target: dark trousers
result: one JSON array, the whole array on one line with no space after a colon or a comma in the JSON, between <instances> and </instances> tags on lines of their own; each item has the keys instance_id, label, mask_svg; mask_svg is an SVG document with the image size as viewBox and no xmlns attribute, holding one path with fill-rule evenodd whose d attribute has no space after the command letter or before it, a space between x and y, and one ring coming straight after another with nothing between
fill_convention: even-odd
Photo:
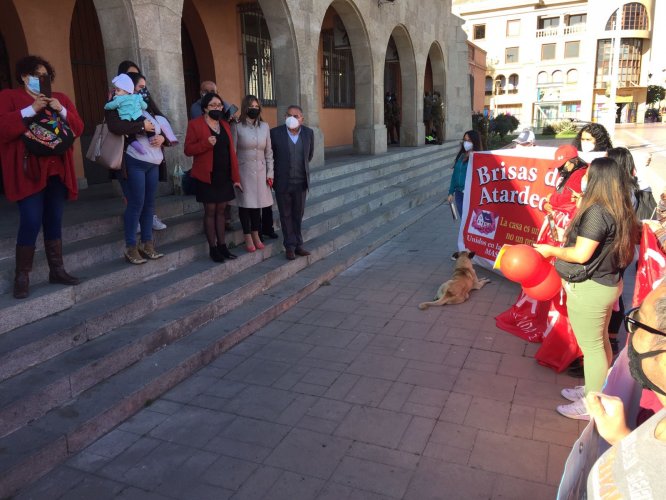
<instances>
[{"instance_id":1,"label":"dark trousers","mask_svg":"<svg viewBox=\"0 0 666 500\"><path fill-rule=\"evenodd\" d=\"M286 249L293 250L298 247L302 246L303 242L301 231L301 227L307 191L300 185L296 186L290 186L289 190L285 192L275 192L278 207L283 237L283 242Z\"/></svg>"},{"instance_id":2,"label":"dark trousers","mask_svg":"<svg viewBox=\"0 0 666 500\"><path fill-rule=\"evenodd\" d=\"M58 176L50 176L44 189L17 202L20 218L17 240L17 246L35 246L40 229L43 225L44 235L44 240L48 241L61 239L62 219L67 193L67 189Z\"/></svg>"},{"instance_id":3,"label":"dark trousers","mask_svg":"<svg viewBox=\"0 0 666 500\"><path fill-rule=\"evenodd\" d=\"M261 226L261 208L254 208L238 207L239 217L244 234L249 235L251 231L256 231L258 232Z\"/></svg>"},{"instance_id":4,"label":"dark trousers","mask_svg":"<svg viewBox=\"0 0 666 500\"><path fill-rule=\"evenodd\" d=\"M274 232L273 225L273 220L272 205L267 207L263 207L261 210L261 232L264 234L270 234Z\"/></svg>"}]
</instances>

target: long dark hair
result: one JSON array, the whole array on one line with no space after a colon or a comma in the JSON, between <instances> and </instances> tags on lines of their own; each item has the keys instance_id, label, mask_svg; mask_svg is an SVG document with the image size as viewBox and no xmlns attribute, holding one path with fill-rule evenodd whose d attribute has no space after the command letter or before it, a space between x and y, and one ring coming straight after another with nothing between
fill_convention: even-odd
<instances>
[{"instance_id":1,"label":"long dark hair","mask_svg":"<svg viewBox=\"0 0 666 500\"><path fill-rule=\"evenodd\" d=\"M463 139L466 134L468 136L473 144L472 151L480 151L483 149L480 136L477 131L471 130L467 130L463 135ZM457 162L459 158L467 153L464 148L464 146L461 141L461 145L459 151L456 156L455 161Z\"/></svg>"},{"instance_id":2,"label":"long dark hair","mask_svg":"<svg viewBox=\"0 0 666 500\"><path fill-rule=\"evenodd\" d=\"M565 237L568 237L572 229L578 226L583 215L592 205L599 205L610 213L615 222L616 228L615 236L610 251L614 258L614 262L621 268L626 268L633 260L635 242L638 241L639 225L633 208L628 190L624 186L628 177L625 170L620 167L615 160L605 157L594 159L588 168L588 183L580 205L575 216L566 231Z\"/></svg>"},{"instance_id":3,"label":"long dark hair","mask_svg":"<svg viewBox=\"0 0 666 500\"><path fill-rule=\"evenodd\" d=\"M137 68L139 74L140 72L141 74L141 70L138 64L130 60L125 60L118 64L118 69L116 74L120 74L124 73L128 74L127 71L130 67L134 67Z\"/></svg>"},{"instance_id":4,"label":"long dark hair","mask_svg":"<svg viewBox=\"0 0 666 500\"><path fill-rule=\"evenodd\" d=\"M638 192L640 189L636 175L636 169L632 154L626 147L616 147L608 150L607 154L608 158L615 160L621 169L625 171L628 176L630 190L634 193Z\"/></svg>"},{"instance_id":5,"label":"long dark hair","mask_svg":"<svg viewBox=\"0 0 666 500\"><path fill-rule=\"evenodd\" d=\"M251 104L256 101L259 105L259 110L260 112L257 118L258 122L263 122L261 115L262 108L261 103L257 97L253 95L248 95L244 97L244 98L241 104L241 110L239 119L239 123L244 125L247 117L247 112Z\"/></svg>"},{"instance_id":6,"label":"long dark hair","mask_svg":"<svg viewBox=\"0 0 666 500\"><path fill-rule=\"evenodd\" d=\"M583 133L586 132L590 134L595 140L595 146L593 151L598 152L605 152L612 148L613 148L612 141L606 129L603 125L596 123L590 123L582 128L578 133L573 142L573 145L581 152L581 138Z\"/></svg>"}]
</instances>

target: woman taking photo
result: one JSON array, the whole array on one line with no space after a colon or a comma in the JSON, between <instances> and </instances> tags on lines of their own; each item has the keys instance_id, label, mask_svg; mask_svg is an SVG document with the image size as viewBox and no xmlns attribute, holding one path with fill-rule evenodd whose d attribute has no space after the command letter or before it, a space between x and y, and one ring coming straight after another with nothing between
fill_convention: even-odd
<instances>
[{"instance_id":1,"label":"woman taking photo","mask_svg":"<svg viewBox=\"0 0 666 500\"><path fill-rule=\"evenodd\" d=\"M189 121L186 135L184 149L185 154L194 158L190 176L197 180L196 200L204 205L204 230L209 246L209 256L215 262L222 262L226 259L233 259L237 257L229 251L225 243L225 208L228 202L235 198L234 188L242 191L236 155L232 140L230 128L223 116L223 100L218 94L210 93L202 97L201 104L204 115Z\"/></svg>"},{"instance_id":2,"label":"woman taking photo","mask_svg":"<svg viewBox=\"0 0 666 500\"><path fill-rule=\"evenodd\" d=\"M449 203L455 202L458 213L462 218L465 181L470 152L482 150L481 142L479 134L473 130L469 130L464 134L460 149L454 162L448 198Z\"/></svg>"},{"instance_id":3,"label":"woman taking photo","mask_svg":"<svg viewBox=\"0 0 666 500\"><path fill-rule=\"evenodd\" d=\"M558 406L556 411L567 417L577 419L590 419L582 399L591 391L601 391L612 359L612 354L608 336L608 327L613 307L622 291L622 274L633 258L635 244L638 240L639 227L626 186L628 176L613 159L597 158L590 164L587 174L587 186L576 214L565 234L565 245L560 247L537 243L535 247L545 258L556 257L555 267L563 280L563 287L567 296L567 309L569 320L578 343L584 355L583 361L585 385L561 391L563 396L573 402L567 405Z\"/></svg>"},{"instance_id":4,"label":"woman taking photo","mask_svg":"<svg viewBox=\"0 0 666 500\"><path fill-rule=\"evenodd\" d=\"M37 56L26 56L16 63L16 75L21 88L0 91L0 157L6 198L18 204L20 218L16 246L16 264L13 296L19 299L26 298L29 293L29 274L32 269L36 241L39 231L43 226L45 252L49 267L49 282L68 285L77 285L79 280L65 272L62 255L62 219L65 199L77 199L78 189L73 157L73 140L83 132L83 123L70 99L64 94L57 92L50 93L50 84L55 78L55 71L47 61ZM38 155L30 152L23 136L34 122L36 117L48 114L68 127L71 144L63 153Z\"/></svg>"},{"instance_id":5,"label":"woman taking photo","mask_svg":"<svg viewBox=\"0 0 666 500\"><path fill-rule=\"evenodd\" d=\"M105 110L105 118L109 131L114 134L127 136L125 143L126 147L121 175L126 179L127 205L124 216L124 232L126 248L124 254L127 261L132 264L144 264L148 259L155 260L164 256L155 249L152 236L155 199L158 186L159 169L164 160L163 146L168 145L154 116L161 114L152 101L146 85L146 77L137 73L128 73L135 86L135 92L141 95L148 106L143 121L129 121L121 119L117 110ZM137 246L136 229L139 222L141 227L141 244ZM141 148L136 148L131 144L136 140Z\"/></svg>"},{"instance_id":6,"label":"woman taking photo","mask_svg":"<svg viewBox=\"0 0 666 500\"><path fill-rule=\"evenodd\" d=\"M261 107L257 98L250 94L243 99L239 122L232 124L232 131L233 143L237 153L240 177L243 190L238 192L235 202L239 208L239 216L244 235L247 252L253 252L264 247L259 235L261 227L261 212L262 208L271 206L273 201L270 189L273 182L273 155L270 137L270 127L261 119Z\"/></svg>"}]
</instances>

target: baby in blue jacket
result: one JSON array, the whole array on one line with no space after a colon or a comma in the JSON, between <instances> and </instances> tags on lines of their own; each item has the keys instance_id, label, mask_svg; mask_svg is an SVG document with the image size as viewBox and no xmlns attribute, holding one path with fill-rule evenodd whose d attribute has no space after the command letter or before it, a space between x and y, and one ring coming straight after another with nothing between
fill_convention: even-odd
<instances>
[{"instance_id":1,"label":"baby in blue jacket","mask_svg":"<svg viewBox=\"0 0 666 500\"><path fill-rule=\"evenodd\" d=\"M120 119L130 121L143 121L143 111L147 109L147 105L142 96L138 94L134 94L134 85L130 77L126 74L120 74L113 78L112 83L114 86L114 98L103 106L105 110L117 110ZM144 148L136 140L130 144L141 154L145 153Z\"/></svg>"}]
</instances>

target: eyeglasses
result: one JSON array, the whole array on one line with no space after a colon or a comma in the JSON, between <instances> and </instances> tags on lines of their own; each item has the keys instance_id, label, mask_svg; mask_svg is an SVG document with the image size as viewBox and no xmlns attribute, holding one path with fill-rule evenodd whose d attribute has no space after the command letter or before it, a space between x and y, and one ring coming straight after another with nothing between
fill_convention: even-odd
<instances>
[{"instance_id":1,"label":"eyeglasses","mask_svg":"<svg viewBox=\"0 0 666 500\"><path fill-rule=\"evenodd\" d=\"M639 307L636 307L631 309L625 314L624 319L624 325L627 332L633 335L638 327L652 334L664 337L666 337L666 333L644 324L634 319L633 315L634 316Z\"/></svg>"},{"instance_id":2,"label":"eyeglasses","mask_svg":"<svg viewBox=\"0 0 666 500\"><path fill-rule=\"evenodd\" d=\"M214 104L209 104L208 108L211 109L223 109L223 105L221 104L216 105Z\"/></svg>"}]
</instances>

